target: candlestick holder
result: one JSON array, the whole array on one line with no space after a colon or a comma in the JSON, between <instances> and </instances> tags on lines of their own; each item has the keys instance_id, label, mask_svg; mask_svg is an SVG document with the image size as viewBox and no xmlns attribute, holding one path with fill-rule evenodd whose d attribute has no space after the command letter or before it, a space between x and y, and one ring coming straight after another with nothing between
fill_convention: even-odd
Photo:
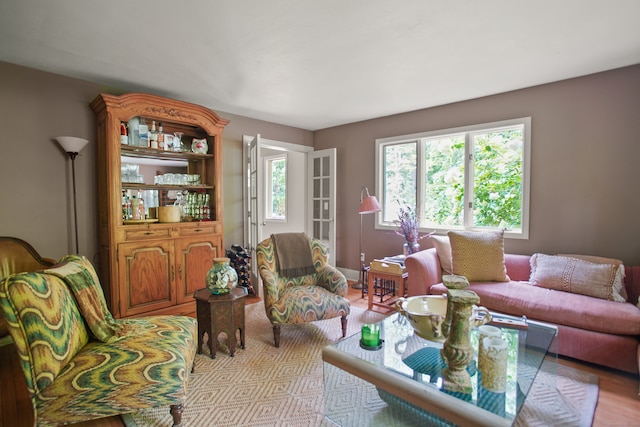
<instances>
[{"instance_id":1,"label":"candlestick holder","mask_svg":"<svg viewBox=\"0 0 640 427\"><path fill-rule=\"evenodd\" d=\"M472 393L471 377L466 368L474 358L474 350L470 341L470 321L473 311L473 306L481 301L479 297L474 291L455 289L447 290L450 311L446 314L449 319L450 329L449 334L441 351L441 355L447 366L442 372L445 390L455 392Z\"/></svg>"}]
</instances>

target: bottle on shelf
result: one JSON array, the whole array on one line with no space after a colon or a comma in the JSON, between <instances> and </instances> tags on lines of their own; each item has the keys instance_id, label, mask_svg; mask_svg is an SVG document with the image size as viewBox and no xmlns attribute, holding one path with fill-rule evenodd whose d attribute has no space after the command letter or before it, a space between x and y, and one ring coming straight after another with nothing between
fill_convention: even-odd
<instances>
[{"instance_id":1,"label":"bottle on shelf","mask_svg":"<svg viewBox=\"0 0 640 427\"><path fill-rule=\"evenodd\" d=\"M131 212L131 205L129 197L125 189L122 192L122 214L123 220L127 220L132 218L130 218Z\"/></svg>"},{"instance_id":2,"label":"bottle on shelf","mask_svg":"<svg viewBox=\"0 0 640 427\"><path fill-rule=\"evenodd\" d=\"M139 126L140 122L138 117L132 117L128 122L128 145L133 146L139 146Z\"/></svg>"},{"instance_id":3,"label":"bottle on shelf","mask_svg":"<svg viewBox=\"0 0 640 427\"><path fill-rule=\"evenodd\" d=\"M138 128L139 145L140 147L149 148L149 128L143 116L142 118L141 116Z\"/></svg>"},{"instance_id":4,"label":"bottle on shelf","mask_svg":"<svg viewBox=\"0 0 640 427\"><path fill-rule=\"evenodd\" d=\"M156 128L156 122L152 120L152 126L150 132L149 131L150 147L153 149L158 149L158 136L159 138L158 132Z\"/></svg>"},{"instance_id":5,"label":"bottle on shelf","mask_svg":"<svg viewBox=\"0 0 640 427\"><path fill-rule=\"evenodd\" d=\"M140 219L138 205L139 201L136 195L133 195L131 199L131 207L132 215L131 219L135 220L139 220Z\"/></svg>"},{"instance_id":6,"label":"bottle on shelf","mask_svg":"<svg viewBox=\"0 0 640 427\"><path fill-rule=\"evenodd\" d=\"M138 212L137 217L138 215L138 219L142 220L146 219L146 213L144 199L139 191L137 196L138 202L137 206Z\"/></svg>"},{"instance_id":7,"label":"bottle on shelf","mask_svg":"<svg viewBox=\"0 0 640 427\"><path fill-rule=\"evenodd\" d=\"M125 123L123 122L121 122L120 127L120 138L121 144L126 145L128 145L129 144L127 132L127 127Z\"/></svg>"},{"instance_id":8,"label":"bottle on shelf","mask_svg":"<svg viewBox=\"0 0 640 427\"><path fill-rule=\"evenodd\" d=\"M210 212L210 197L209 193L205 193L204 197L203 212L203 218L201 218L205 220L209 220L211 219Z\"/></svg>"},{"instance_id":9,"label":"bottle on shelf","mask_svg":"<svg viewBox=\"0 0 640 427\"><path fill-rule=\"evenodd\" d=\"M165 141L162 122L158 122L158 139L157 137L158 143L158 149L163 150L165 150Z\"/></svg>"}]
</instances>

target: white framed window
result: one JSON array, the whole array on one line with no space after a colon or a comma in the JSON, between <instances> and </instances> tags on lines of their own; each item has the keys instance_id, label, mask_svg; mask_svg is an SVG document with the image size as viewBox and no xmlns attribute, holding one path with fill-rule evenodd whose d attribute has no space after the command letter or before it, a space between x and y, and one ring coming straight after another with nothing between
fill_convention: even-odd
<instances>
[{"instance_id":1,"label":"white framed window","mask_svg":"<svg viewBox=\"0 0 640 427\"><path fill-rule=\"evenodd\" d=\"M265 201L266 201L265 216L267 220L282 221L286 221L287 217L287 153L265 157L266 184Z\"/></svg>"},{"instance_id":2,"label":"white framed window","mask_svg":"<svg viewBox=\"0 0 640 427\"><path fill-rule=\"evenodd\" d=\"M415 210L420 220L421 231L476 230L505 229L505 237L527 239L529 223L530 139L531 117L516 119L401 136L376 139L376 193L381 201L382 211L377 216L376 229L394 229L400 206L408 206Z\"/></svg>"}]
</instances>

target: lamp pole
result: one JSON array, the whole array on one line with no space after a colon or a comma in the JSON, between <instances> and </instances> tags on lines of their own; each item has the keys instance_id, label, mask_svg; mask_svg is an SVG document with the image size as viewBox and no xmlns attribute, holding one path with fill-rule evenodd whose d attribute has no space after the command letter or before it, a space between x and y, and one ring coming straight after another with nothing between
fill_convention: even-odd
<instances>
[{"instance_id":1,"label":"lamp pole","mask_svg":"<svg viewBox=\"0 0 640 427\"><path fill-rule=\"evenodd\" d=\"M75 159L79 152L67 152L67 153L71 159L72 165L72 176L73 198L74 222L75 247L76 254L80 253L79 252L78 226L77 207L76 189L75 166Z\"/></svg>"},{"instance_id":2,"label":"lamp pole","mask_svg":"<svg viewBox=\"0 0 640 427\"><path fill-rule=\"evenodd\" d=\"M362 256L362 235L363 237L362 228L362 216L365 214L371 214L382 210L375 196L371 196L367 187L362 187L360 195L360 206L359 210L360 218L360 251L358 256L360 268L359 277L359 282L351 287L355 289L362 289L364 285L364 266Z\"/></svg>"},{"instance_id":3,"label":"lamp pole","mask_svg":"<svg viewBox=\"0 0 640 427\"><path fill-rule=\"evenodd\" d=\"M77 209L76 185L75 168L75 159L78 154L89 141L85 139L68 136L55 137L59 144L64 150L70 158L72 163L72 175L73 197L74 226L75 246L75 253L78 254L79 250L78 224Z\"/></svg>"}]
</instances>

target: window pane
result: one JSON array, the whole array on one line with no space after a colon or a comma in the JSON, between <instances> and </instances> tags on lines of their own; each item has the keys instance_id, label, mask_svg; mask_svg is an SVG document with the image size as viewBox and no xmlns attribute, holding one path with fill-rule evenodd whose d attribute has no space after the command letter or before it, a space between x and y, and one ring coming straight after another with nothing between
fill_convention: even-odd
<instances>
[{"instance_id":1,"label":"window pane","mask_svg":"<svg viewBox=\"0 0 640 427\"><path fill-rule=\"evenodd\" d=\"M376 191L380 194L383 211L377 219L376 228L390 230L394 228L400 204L418 209L422 232L433 230L444 231L454 229L504 229L511 238L528 238L529 176L529 165L530 139L529 132L531 117L499 121L394 137L376 139L377 152L380 168L376 170Z\"/></svg>"},{"instance_id":2,"label":"window pane","mask_svg":"<svg viewBox=\"0 0 640 427\"><path fill-rule=\"evenodd\" d=\"M267 165L269 174L268 179L268 187L269 193L267 197L268 199L267 210L267 218L276 219L286 219L286 158L276 158L268 160Z\"/></svg>"},{"instance_id":3,"label":"window pane","mask_svg":"<svg viewBox=\"0 0 640 427\"><path fill-rule=\"evenodd\" d=\"M326 199L327 198L329 197L329 192L330 188L329 184L330 180L329 178L323 178L322 181L322 197Z\"/></svg>"},{"instance_id":4,"label":"window pane","mask_svg":"<svg viewBox=\"0 0 640 427\"><path fill-rule=\"evenodd\" d=\"M330 165L329 158L327 157L323 157L322 160L322 176L329 176L330 174Z\"/></svg>"},{"instance_id":5,"label":"window pane","mask_svg":"<svg viewBox=\"0 0 640 427\"><path fill-rule=\"evenodd\" d=\"M327 222L323 222L321 225L322 232L321 233L321 240L325 241L325 242L329 240L329 223Z\"/></svg>"},{"instance_id":6,"label":"window pane","mask_svg":"<svg viewBox=\"0 0 640 427\"><path fill-rule=\"evenodd\" d=\"M274 161L274 169L273 173L274 185L274 202L273 211L275 216L284 217L286 213L286 162L285 158L280 160Z\"/></svg>"},{"instance_id":7,"label":"window pane","mask_svg":"<svg viewBox=\"0 0 640 427\"><path fill-rule=\"evenodd\" d=\"M426 227L441 226L462 226L464 222L464 166L465 140L464 135L451 135L446 137L427 139L425 145L425 204L423 210L423 217Z\"/></svg>"},{"instance_id":8,"label":"window pane","mask_svg":"<svg viewBox=\"0 0 640 427\"><path fill-rule=\"evenodd\" d=\"M522 226L521 214L522 210L523 168L523 127L517 127L488 132L474 135L474 192L473 207L474 227L495 227L519 230Z\"/></svg>"},{"instance_id":9,"label":"window pane","mask_svg":"<svg viewBox=\"0 0 640 427\"><path fill-rule=\"evenodd\" d=\"M384 180L383 184L384 194L383 221L390 222L397 220L398 214L398 210L401 205L407 205L415 207L416 201L416 192L417 142L413 142L394 145L388 145L384 147L383 154Z\"/></svg>"}]
</instances>

